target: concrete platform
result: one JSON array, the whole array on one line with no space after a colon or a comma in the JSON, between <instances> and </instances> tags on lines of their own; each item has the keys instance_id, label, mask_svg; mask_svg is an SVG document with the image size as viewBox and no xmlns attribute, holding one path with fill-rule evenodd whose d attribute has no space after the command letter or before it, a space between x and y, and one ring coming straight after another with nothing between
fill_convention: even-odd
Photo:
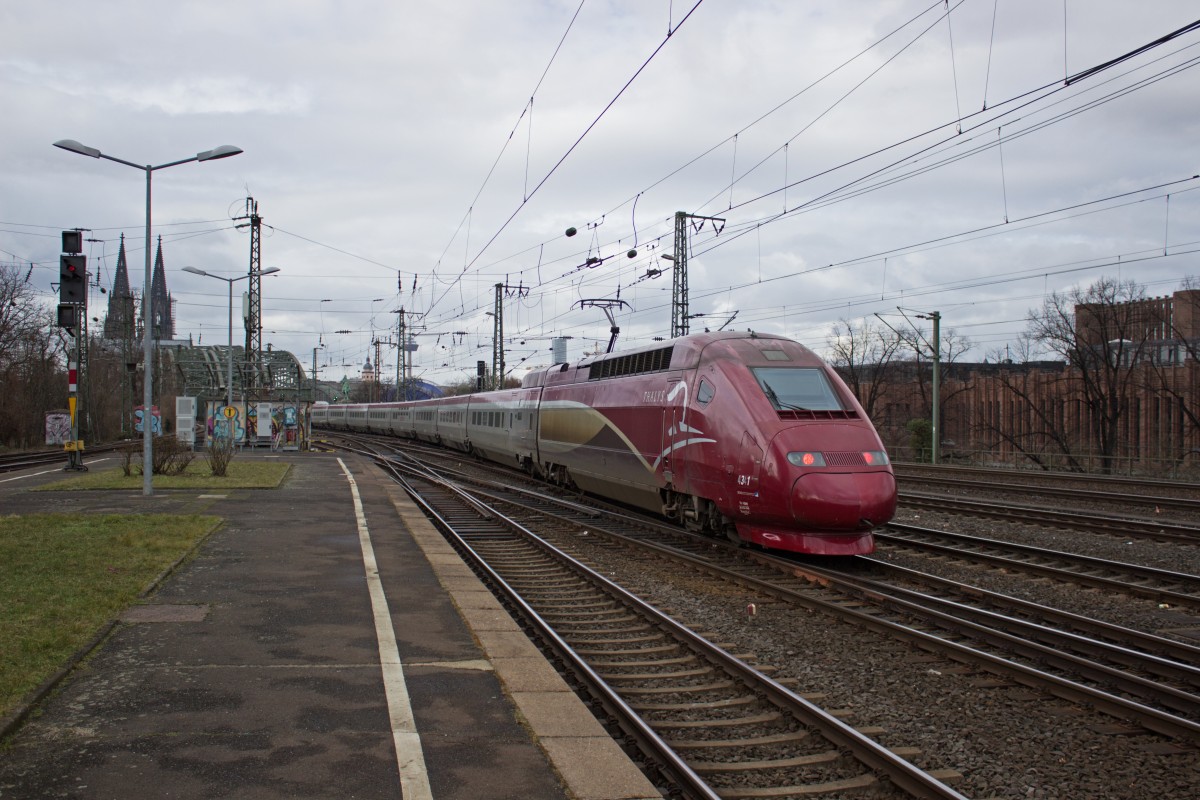
<instances>
[{"instance_id":1,"label":"concrete platform","mask_svg":"<svg viewBox=\"0 0 1200 800\"><path fill-rule=\"evenodd\" d=\"M580 800L636 800L660 796L412 503L366 459L307 453L281 456L293 469L279 490L237 490L225 496L166 490L148 498L131 492L30 493L24 490L63 476L60 472L0 483L0 505L6 513L67 512L216 514L226 521L145 603L128 610L107 638L10 737L0 753L0 798L439 798L576 798Z\"/></svg>"}]
</instances>

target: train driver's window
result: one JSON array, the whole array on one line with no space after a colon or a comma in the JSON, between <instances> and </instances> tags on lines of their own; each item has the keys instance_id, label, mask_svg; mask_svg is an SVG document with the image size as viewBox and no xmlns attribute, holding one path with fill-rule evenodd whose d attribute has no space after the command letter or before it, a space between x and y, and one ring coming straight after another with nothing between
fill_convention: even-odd
<instances>
[{"instance_id":1,"label":"train driver's window","mask_svg":"<svg viewBox=\"0 0 1200 800\"><path fill-rule=\"evenodd\" d=\"M757 367L752 369L757 381L772 404L778 410L844 410L840 400L822 371L814 368Z\"/></svg>"},{"instance_id":2,"label":"train driver's window","mask_svg":"<svg viewBox=\"0 0 1200 800\"><path fill-rule=\"evenodd\" d=\"M713 398L715 394L715 389L705 380L702 378L696 392L696 398L697 404L703 406L708 404Z\"/></svg>"}]
</instances>

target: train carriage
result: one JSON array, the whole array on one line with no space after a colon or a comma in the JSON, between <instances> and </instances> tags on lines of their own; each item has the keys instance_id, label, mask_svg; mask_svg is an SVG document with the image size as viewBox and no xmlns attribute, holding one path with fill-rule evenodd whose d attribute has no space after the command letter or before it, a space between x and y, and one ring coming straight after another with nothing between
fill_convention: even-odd
<instances>
[{"instance_id":1,"label":"train carriage","mask_svg":"<svg viewBox=\"0 0 1200 800\"><path fill-rule=\"evenodd\" d=\"M471 451L483 458L533 471L537 462L538 409L541 392L540 387L525 386L519 389L497 391L472 395L467 417L466 434Z\"/></svg>"},{"instance_id":2,"label":"train carriage","mask_svg":"<svg viewBox=\"0 0 1200 800\"><path fill-rule=\"evenodd\" d=\"M831 554L869 553L874 546L870 530L892 518L895 510L895 483L882 443L860 407L834 372L806 347L785 338L747 334L707 334L677 339L672 344L604 357L545 375L539 448L545 472L553 480L666 514L692 527L767 546Z\"/></svg>"},{"instance_id":3,"label":"train carriage","mask_svg":"<svg viewBox=\"0 0 1200 800\"><path fill-rule=\"evenodd\" d=\"M412 422L411 437L423 441L434 444L439 444L437 425L437 411L440 400L439 399L416 401L407 404L412 414Z\"/></svg>"},{"instance_id":4,"label":"train carriage","mask_svg":"<svg viewBox=\"0 0 1200 800\"><path fill-rule=\"evenodd\" d=\"M680 374L663 372L670 361L670 347L657 349L655 355L633 354L602 358L565 369L551 368L545 376L540 410L539 455L544 473L554 482L573 486L657 512L662 510L662 480L657 474L667 413L657 398L666 394L668 387L679 380Z\"/></svg>"},{"instance_id":5,"label":"train carriage","mask_svg":"<svg viewBox=\"0 0 1200 800\"><path fill-rule=\"evenodd\" d=\"M393 403L389 411L387 429L391 435L409 437L415 436L413 425L413 409L407 403Z\"/></svg>"},{"instance_id":6,"label":"train carriage","mask_svg":"<svg viewBox=\"0 0 1200 800\"><path fill-rule=\"evenodd\" d=\"M436 419L437 427L437 435L439 443L457 450L470 451L470 442L467 435L467 412L472 399L471 395L458 396L442 398L436 401L437 405Z\"/></svg>"},{"instance_id":7,"label":"train carriage","mask_svg":"<svg viewBox=\"0 0 1200 800\"><path fill-rule=\"evenodd\" d=\"M389 405L386 415L408 414L407 422L386 424L390 432L465 450L499 463L522 465L554 482L662 513L690 528L772 548L823 554L861 554L873 550L872 529L890 520L896 508L896 483L882 442L856 400L837 374L807 347L783 337L733 332L684 336L669 343L547 368L527 375L521 389ZM331 409L321 415L329 426L367 431L375 424L364 407L346 406L344 412Z\"/></svg>"}]
</instances>

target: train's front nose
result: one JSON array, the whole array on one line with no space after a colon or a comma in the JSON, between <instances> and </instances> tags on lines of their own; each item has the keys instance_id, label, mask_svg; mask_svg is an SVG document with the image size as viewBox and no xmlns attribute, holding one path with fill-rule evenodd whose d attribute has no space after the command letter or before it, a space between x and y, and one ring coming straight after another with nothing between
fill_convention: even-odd
<instances>
[{"instance_id":1,"label":"train's front nose","mask_svg":"<svg viewBox=\"0 0 1200 800\"><path fill-rule=\"evenodd\" d=\"M828 531L859 531L868 530L891 520L896 510L896 487L893 474L887 470L871 471L811 471L797 478L793 484L790 499L790 511L796 522L804 528Z\"/></svg>"}]
</instances>

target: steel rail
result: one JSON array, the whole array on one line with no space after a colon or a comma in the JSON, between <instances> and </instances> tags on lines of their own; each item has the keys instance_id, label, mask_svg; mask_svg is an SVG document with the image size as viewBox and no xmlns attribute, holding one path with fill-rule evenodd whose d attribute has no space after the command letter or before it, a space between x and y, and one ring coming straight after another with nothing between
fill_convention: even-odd
<instances>
[{"instance_id":1,"label":"steel rail","mask_svg":"<svg viewBox=\"0 0 1200 800\"><path fill-rule=\"evenodd\" d=\"M945 630L964 635L1025 659L1059 669L1097 683L1113 686L1123 693L1156 703L1190 719L1200 720L1200 696L1068 652L1065 648L1089 649L1105 658L1172 670L1174 674L1189 682L1200 680L1200 669L1140 654L1070 633L969 606L950 600L857 578L838 576L837 588L858 598L866 599L903 614L932 622Z\"/></svg>"},{"instance_id":2,"label":"steel rail","mask_svg":"<svg viewBox=\"0 0 1200 800\"><path fill-rule=\"evenodd\" d=\"M1166 665L1159 673L1169 678L1182 680L1200 665L1200 647L1043 605L887 562L868 556L858 556L855 560L871 564L872 569L885 571L901 580L911 580L943 591L965 596L968 600L1008 609L1054 623L1063 628L1079 630L1091 637L1116 644L1120 648L1134 651L1138 655L1146 654L1165 661ZM838 576L850 575L841 570L829 569ZM1170 664L1178 664L1184 667L1184 672L1176 671ZM1139 668L1142 665L1130 663L1131 667Z\"/></svg>"},{"instance_id":3,"label":"steel rail","mask_svg":"<svg viewBox=\"0 0 1200 800\"><path fill-rule=\"evenodd\" d=\"M713 659L770 697L774 703L789 710L832 742L851 751L865 765L879 771L904 790L918 797L943 798L964 798L960 793L825 711L663 614L652 606L583 564L492 507L485 505L494 519L587 579L624 604L634 608L673 636ZM656 754L661 746L671 754L671 772L679 770L712 791L674 752L574 651L489 565L481 564L481 568L547 639L558 653L573 665L580 665L590 684L594 681L604 687L605 702L638 720L636 736L654 744ZM431 514L432 508L409 484L405 490ZM478 559L467 540L452 533L456 545L471 551L473 564ZM471 497L456 487L451 490L461 497ZM449 525L440 514L439 528Z\"/></svg>"},{"instance_id":4,"label":"steel rail","mask_svg":"<svg viewBox=\"0 0 1200 800\"><path fill-rule=\"evenodd\" d=\"M1168 488L1200 491L1200 485L1193 481L1183 479L1143 478L1128 476L1045 470L992 468L946 464L937 464L892 461L893 469L899 479L910 475L914 472L925 472L933 475L944 474L976 475L990 482L1001 482L1007 479L1031 479L1035 481L1057 481L1065 483L1103 484L1136 488Z\"/></svg>"},{"instance_id":5,"label":"steel rail","mask_svg":"<svg viewBox=\"0 0 1200 800\"><path fill-rule=\"evenodd\" d=\"M525 599L482 558L458 531L456 525L449 520L410 483L399 464L384 464L412 499L447 537L455 548L485 579L535 632L603 704L625 733L636 741L640 751L657 762L657 766L681 786L685 787L692 797L719 800L719 796L687 764L575 651ZM506 532L523 531L533 540L541 541L538 537L497 512L493 512L468 494L443 481L443 488L493 521L498 529ZM424 480L437 481L436 477L426 474Z\"/></svg>"},{"instance_id":6,"label":"steel rail","mask_svg":"<svg viewBox=\"0 0 1200 800\"><path fill-rule=\"evenodd\" d=\"M1135 721L1147 729L1176 738L1196 739L1200 734L1200 726L1190 720L1020 664L867 614L824 601L744 575L729 573L705 559L692 556L663 545L639 541L641 547L661 551L673 558L687 561L697 568L748 585L755 584L760 591L830 613L874 630L887 633L912 642L924 650L939 651L955 660L983 665L989 671L1006 676L1021 684L1091 707L1114 716ZM597 509L490 481L479 481L510 490L535 495L549 502L565 504L594 521ZM837 579L833 576L820 574L820 570L787 562L786 569L796 576L823 584ZM1091 673L1101 679L1116 677L1113 672L1099 665ZM1034 643L1034 658L1048 655ZM1182 693L1178 698L1180 703L1191 703L1193 699ZM646 524L635 517L627 517L631 522ZM1059 654L1051 649L1049 655L1057 658ZM682 531L669 529L677 535L684 535ZM606 532L592 525L596 533ZM722 543L705 540L709 545ZM954 626L960 621L948 620ZM887 602L900 602L892 597ZM1023 562L1015 562L1021 566L1029 566ZM995 635L990 631L985 638Z\"/></svg>"},{"instance_id":7,"label":"steel rail","mask_svg":"<svg viewBox=\"0 0 1200 800\"><path fill-rule=\"evenodd\" d=\"M11 454L0 456L0 472L7 472L49 465L66 463L66 454L62 451L45 451L43 452L28 452ZM84 456L110 452L121 447L123 443L110 443L103 445L99 445L86 451Z\"/></svg>"},{"instance_id":8,"label":"steel rail","mask_svg":"<svg viewBox=\"0 0 1200 800\"><path fill-rule=\"evenodd\" d=\"M875 533L877 541L898 546L905 546L983 563L1034 573L1057 580L1116 591L1180 605L1200 606L1200 593L1190 594L1167 589L1158 589L1131 582L1127 578L1200 588L1200 576L1172 572L1144 566L985 538L897 523L890 523L885 529L895 533ZM1126 579L1120 580L980 551L973 548L983 548L1063 563L1124 575ZM914 539L910 536L928 536L957 544L947 545Z\"/></svg>"},{"instance_id":9,"label":"steel rail","mask_svg":"<svg viewBox=\"0 0 1200 800\"><path fill-rule=\"evenodd\" d=\"M1133 494L1123 494L1117 495L1112 492L1073 488L1043 487L1035 484L998 481L985 484L974 480L946 478L938 476L906 476L897 480L901 486L912 483L935 484L940 488L953 488L1011 493L1016 492L1032 494L1049 498L1067 498L1079 501L1119 502L1126 505L1149 506L1192 512L1200 511L1200 500L1194 499Z\"/></svg>"},{"instance_id":10,"label":"steel rail","mask_svg":"<svg viewBox=\"0 0 1200 800\"><path fill-rule=\"evenodd\" d=\"M817 611L831 611L849 621L906 639L929 651L931 641L952 649L959 655L980 655L985 667L1001 666L991 670L1032 688L1048 690L1039 682L1045 678L1054 682L1051 694L1136 722L1149 730L1177 738L1197 739L1200 728L1194 721L1152 707L971 648L828 601L820 600L742 573L731 572L704 559L655 542L634 540L639 546L689 563L695 568L785 600L799 602ZM1197 696L1075 656L1059 652L1054 647L1020 639L1001 631L960 619L888 594L905 590L889 586L884 589L859 589L861 597L923 617L935 617L945 628L966 632L995 646L1014 651L1028 658L1053 664L1099 682L1112 682L1125 686L1124 691L1135 696L1151 696L1163 704L1193 714L1197 713ZM808 580L853 594L852 583L838 573L755 552L750 557ZM1148 654L1138 662L1139 653L1097 641L1095 647L1106 652L1114 661L1135 660L1134 668L1156 666L1169 671L1172 663ZM594 517L597 509L528 490L476 479L504 490L537 497ZM1047 635L1053 630L1017 619L1013 623ZM1000 615L963 606L973 614L996 620ZM1063 638L1087 645L1082 637L1062 631ZM588 531L623 538L623 534L609 533L593 524ZM1196 671L1182 663L1180 674L1194 678ZM630 523L646 524L635 517L625 517ZM1032 681L1019 679L1018 674L1035 677ZM943 601L947 607L962 606L951 601ZM724 546L707 538L704 542ZM912 593L924 600L937 600ZM578 524L579 519L562 518Z\"/></svg>"},{"instance_id":11,"label":"steel rail","mask_svg":"<svg viewBox=\"0 0 1200 800\"><path fill-rule=\"evenodd\" d=\"M1029 506L1022 506L936 495L926 495L902 492L897 496L902 506L952 513L961 512L969 515L1044 525L1049 524L1076 530L1200 545L1200 529L1179 524L1056 510Z\"/></svg>"}]
</instances>

